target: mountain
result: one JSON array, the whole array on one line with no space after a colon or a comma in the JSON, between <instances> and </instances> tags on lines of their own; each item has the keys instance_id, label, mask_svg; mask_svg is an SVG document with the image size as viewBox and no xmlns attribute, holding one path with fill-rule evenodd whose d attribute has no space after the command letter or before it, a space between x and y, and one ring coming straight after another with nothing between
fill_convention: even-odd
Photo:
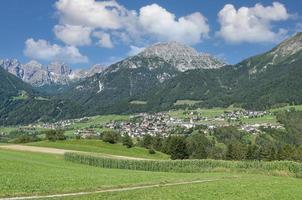
<instances>
[{"instance_id":1,"label":"mountain","mask_svg":"<svg viewBox=\"0 0 302 200\"><path fill-rule=\"evenodd\" d=\"M249 58L233 66L226 66L217 70L212 71L196 70L190 70L175 77L149 94L147 99L151 102L156 102L157 107L161 107L167 109L173 107L173 103L177 100L184 99L200 100L199 106L203 107L224 106L235 105L246 108L263 110L279 104L302 104L302 33L298 33L284 41L268 52Z\"/></svg>"},{"instance_id":2,"label":"mountain","mask_svg":"<svg viewBox=\"0 0 302 200\"><path fill-rule=\"evenodd\" d=\"M142 52L137 56L144 58L161 58L166 62L170 64L179 71L183 72L188 70L197 69L211 69L220 68L226 64L208 54L198 52L194 49L190 47L180 43L174 42L169 42L167 43L160 43L153 45Z\"/></svg>"},{"instance_id":3,"label":"mountain","mask_svg":"<svg viewBox=\"0 0 302 200\"><path fill-rule=\"evenodd\" d=\"M54 121L66 118L79 117L83 110L80 105L75 102L68 99L59 99L55 97L49 96L37 91L30 84L26 83L17 77L8 72L0 67L0 125L13 124L25 124L30 123L36 121Z\"/></svg>"},{"instance_id":4,"label":"mountain","mask_svg":"<svg viewBox=\"0 0 302 200\"><path fill-rule=\"evenodd\" d=\"M30 84L36 87L58 86L62 86L67 85L75 81L89 77L104 70L104 67L97 65L92 66L92 68L80 70L71 70L68 65L58 62L51 62L49 65L45 66L38 62L33 60L25 64L21 64L17 59L5 59L0 61L0 67L1 67L10 73L21 79L25 82Z\"/></svg>"},{"instance_id":5,"label":"mountain","mask_svg":"<svg viewBox=\"0 0 302 200\"><path fill-rule=\"evenodd\" d=\"M29 85L25 83L21 80L13 75L9 73L5 70L1 68L0 69L0 100L1 104L10 99L14 99L12 98L17 97L24 95L30 95L34 94L34 92L30 85Z\"/></svg>"},{"instance_id":6,"label":"mountain","mask_svg":"<svg viewBox=\"0 0 302 200\"><path fill-rule=\"evenodd\" d=\"M100 73L106 69L106 67L100 64L96 64L91 67L92 68L84 69L76 69L72 71L69 75L69 79L72 80L79 80L87 78L92 76L98 73Z\"/></svg>"},{"instance_id":7,"label":"mountain","mask_svg":"<svg viewBox=\"0 0 302 200\"><path fill-rule=\"evenodd\" d=\"M64 92L54 95L47 95L37 92L10 73L20 74L23 78L27 69L21 64L15 60L5 62L2 66L5 70L1 71L2 75L0 81L3 93L8 97L2 101L0 108L0 124L10 124L27 123L39 120L46 121L54 121L60 119L94 115L99 114L145 112L152 112L166 110L178 107L173 104L178 100L199 100L195 107L226 107L232 105L257 110L261 110L284 104L302 104L302 33L298 33L284 41L268 52L248 58L235 65L226 65L210 55L197 53L194 49L178 43L161 43L153 45L137 55L127 58L106 68L96 66L89 72L80 70L76 71L71 71L65 66L58 64L46 68L56 74L60 74L64 77L74 77L80 80L68 85ZM43 68L38 63L32 63L30 68L33 72ZM144 101L144 104L136 104L135 101ZM83 76L87 78L77 78Z\"/></svg>"},{"instance_id":8,"label":"mountain","mask_svg":"<svg viewBox=\"0 0 302 200\"><path fill-rule=\"evenodd\" d=\"M127 58L110 66L102 72L86 79L74 85L70 92L66 94L68 96L73 99L77 99L80 104L87 106L87 111L96 113L101 111L108 110L107 107L110 106L114 109L118 107L123 107L123 110L127 110L129 101L140 98L154 89L180 74L193 69L208 70L216 70L222 68L225 64L221 62L217 59L207 54L202 54L198 52L190 47L174 42L168 43L160 43L153 45L137 55Z\"/></svg>"},{"instance_id":9,"label":"mountain","mask_svg":"<svg viewBox=\"0 0 302 200\"><path fill-rule=\"evenodd\" d=\"M263 54L252 57L245 60L234 66L234 69L238 72L233 76L236 77L236 86L234 89L234 101L243 103L241 104L246 107L256 107L263 109L270 107L276 104L285 103L302 104L302 33L297 33L281 43L271 50Z\"/></svg>"}]
</instances>

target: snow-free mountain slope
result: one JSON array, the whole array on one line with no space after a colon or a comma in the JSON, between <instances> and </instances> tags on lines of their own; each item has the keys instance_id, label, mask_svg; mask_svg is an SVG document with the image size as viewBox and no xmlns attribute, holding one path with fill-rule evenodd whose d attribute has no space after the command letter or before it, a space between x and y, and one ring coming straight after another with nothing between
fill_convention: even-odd
<instances>
[{"instance_id":1,"label":"snow-free mountain slope","mask_svg":"<svg viewBox=\"0 0 302 200\"><path fill-rule=\"evenodd\" d=\"M142 52L136 55L143 58L151 58L156 57L161 58L168 63L173 66L178 70L182 72L192 69L208 69L219 68L225 65L222 61L208 54L198 52L193 48L180 43L174 42L169 42L165 43L158 43L151 46L147 48Z\"/></svg>"},{"instance_id":2,"label":"snow-free mountain slope","mask_svg":"<svg viewBox=\"0 0 302 200\"><path fill-rule=\"evenodd\" d=\"M0 61L0 66L10 73L21 79L25 82L30 84L33 86L38 87L56 85L67 85L72 82L80 80L94 75L94 74L102 72L106 67L97 64L88 69L74 70L70 69L68 65L64 63L58 62L52 62L46 66L42 65L42 64L35 60L31 60L31 61L25 64L20 63L17 59L5 59Z\"/></svg>"}]
</instances>

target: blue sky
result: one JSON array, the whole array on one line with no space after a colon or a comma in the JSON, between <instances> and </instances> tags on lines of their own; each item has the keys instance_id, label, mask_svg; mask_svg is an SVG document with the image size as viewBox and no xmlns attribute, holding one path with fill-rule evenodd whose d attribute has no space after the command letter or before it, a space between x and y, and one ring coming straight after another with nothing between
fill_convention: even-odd
<instances>
[{"instance_id":1,"label":"blue sky","mask_svg":"<svg viewBox=\"0 0 302 200\"><path fill-rule=\"evenodd\" d=\"M302 1L298 0L284 1L285 0L275 1L234 0L230 1L218 0L209 1L189 0L161 0L131 1L127 0L111 1L77 0L0 0L1 9L0 16L0 58L16 58L23 62L35 59L45 64L53 60L68 62L72 67L86 67L97 63L108 64L138 52L152 43L167 41L177 41L188 44L201 52L206 52L219 57L230 63L236 63L247 57L258 54L270 49L283 39L298 31L302 31Z\"/></svg>"}]
</instances>

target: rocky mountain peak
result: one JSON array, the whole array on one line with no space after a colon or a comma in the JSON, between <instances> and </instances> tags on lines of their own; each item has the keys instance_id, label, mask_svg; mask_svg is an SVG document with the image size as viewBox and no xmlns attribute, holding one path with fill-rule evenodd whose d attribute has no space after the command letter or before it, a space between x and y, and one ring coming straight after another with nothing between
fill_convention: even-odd
<instances>
[{"instance_id":1,"label":"rocky mountain peak","mask_svg":"<svg viewBox=\"0 0 302 200\"><path fill-rule=\"evenodd\" d=\"M293 36L287 39L277 46L271 53L280 56L289 56L294 54L302 50L302 32L300 32L293 35Z\"/></svg>"},{"instance_id":2,"label":"rocky mountain peak","mask_svg":"<svg viewBox=\"0 0 302 200\"><path fill-rule=\"evenodd\" d=\"M35 60L32 60L25 64L20 63L17 59L4 59L0 61L0 67L21 79L25 82L30 83L31 85L40 87L41 86L51 84L59 84L63 85L67 84L71 81L74 81L94 75L95 73L99 73L105 69L104 66L97 64L88 69L76 70L72 71L69 66L64 63L57 62L53 62L46 66L42 64Z\"/></svg>"},{"instance_id":3,"label":"rocky mountain peak","mask_svg":"<svg viewBox=\"0 0 302 200\"><path fill-rule=\"evenodd\" d=\"M15 74L18 78L19 76L19 78L23 76L24 72L24 70L22 68L22 64L16 59L2 59L4 60L0 60L0 67L1 67L10 73Z\"/></svg>"},{"instance_id":4,"label":"rocky mountain peak","mask_svg":"<svg viewBox=\"0 0 302 200\"><path fill-rule=\"evenodd\" d=\"M180 71L186 71L192 69L208 69L219 68L225 65L225 64L216 58L208 54L200 53L193 48L181 43L175 42L167 42L163 43L157 43L147 48L142 52L138 54L138 56L147 57L145 58L159 57L163 59L170 64Z\"/></svg>"},{"instance_id":5,"label":"rocky mountain peak","mask_svg":"<svg viewBox=\"0 0 302 200\"><path fill-rule=\"evenodd\" d=\"M65 76L70 74L72 70L69 67L69 66L64 63L58 62L54 62L50 63L47 67L47 69L50 73L54 73L60 75L65 75Z\"/></svg>"}]
</instances>

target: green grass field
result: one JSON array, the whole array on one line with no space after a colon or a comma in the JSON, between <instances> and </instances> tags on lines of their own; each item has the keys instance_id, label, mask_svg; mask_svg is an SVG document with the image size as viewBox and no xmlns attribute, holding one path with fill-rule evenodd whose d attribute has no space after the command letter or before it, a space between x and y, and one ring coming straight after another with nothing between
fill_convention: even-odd
<instances>
[{"instance_id":1,"label":"green grass field","mask_svg":"<svg viewBox=\"0 0 302 200\"><path fill-rule=\"evenodd\" d=\"M68 140L64 141L55 141L57 142L44 141L26 144L31 146L48 147L63 149L90 152L107 154L123 156L140 158L153 159L169 159L169 156L160 152L156 152L156 154L149 154L147 149L141 148L139 147L127 148L121 144L112 144L106 143L100 140Z\"/></svg>"},{"instance_id":2,"label":"green grass field","mask_svg":"<svg viewBox=\"0 0 302 200\"><path fill-rule=\"evenodd\" d=\"M242 118L241 121L246 124L250 124L263 123L267 123L276 124L277 122L276 116L274 115L264 115L266 116L255 118Z\"/></svg>"},{"instance_id":3,"label":"green grass field","mask_svg":"<svg viewBox=\"0 0 302 200\"><path fill-rule=\"evenodd\" d=\"M63 156L44 154L23 152L0 150L0 197L42 194L49 194L69 192L88 191L93 191L105 188L139 185L154 184L168 182L188 181L192 180L205 179L219 177L223 177L234 176L234 174L205 174L172 173L152 172L112 169L106 169L84 165L76 164L70 162L64 161Z\"/></svg>"},{"instance_id":4,"label":"green grass field","mask_svg":"<svg viewBox=\"0 0 302 200\"><path fill-rule=\"evenodd\" d=\"M174 106L181 105L193 105L201 102L203 101L193 100L177 100L174 104Z\"/></svg>"},{"instance_id":5,"label":"green grass field","mask_svg":"<svg viewBox=\"0 0 302 200\"><path fill-rule=\"evenodd\" d=\"M87 121L83 122L76 123L70 126L68 126L68 128L79 129L88 128L92 125L104 125L108 122L113 121L125 120L129 120L129 116L127 115L97 115L99 116L90 117Z\"/></svg>"},{"instance_id":6,"label":"green grass field","mask_svg":"<svg viewBox=\"0 0 302 200\"><path fill-rule=\"evenodd\" d=\"M185 185L174 186L154 188L129 191L106 193L102 194L86 195L77 197L76 199L84 200L97 199L108 199L112 200L125 199L138 200L142 199L146 200L159 199L171 200L192 199L214 200L218 199L229 200L269 200L273 199L278 200L297 200L302 199L302 193L301 189L302 185L302 180L293 178L275 177L243 175L239 175L239 179L227 179L218 181ZM60 198L67 200L75 198L73 197Z\"/></svg>"},{"instance_id":7,"label":"green grass field","mask_svg":"<svg viewBox=\"0 0 302 200\"><path fill-rule=\"evenodd\" d=\"M300 110L301 112L302 108L302 105L292 105L294 106L287 105L289 106L279 107L281 108L270 109L271 113L272 112L283 110L287 110L293 108L296 110Z\"/></svg>"},{"instance_id":8,"label":"green grass field","mask_svg":"<svg viewBox=\"0 0 302 200\"><path fill-rule=\"evenodd\" d=\"M18 152L14 151L0 150L0 197L41 195L46 194L54 194L89 191L95 191L108 188L116 188L155 184L161 184L185 181L204 180L210 180L219 179L212 182L198 183L174 186L168 186L119 192L111 192L100 194L87 195L59 198L56 199L81 199L85 200L90 199L150 199L223 199L227 200L240 199L302 199L302 179L286 177L277 177L261 175L233 173L173 173L137 171L132 170L106 169L84 165L77 164L65 161L62 156L34 153Z\"/></svg>"},{"instance_id":9,"label":"green grass field","mask_svg":"<svg viewBox=\"0 0 302 200\"><path fill-rule=\"evenodd\" d=\"M143 101L136 100L132 101L131 100L130 104L139 105L146 105L147 103L147 101Z\"/></svg>"}]
</instances>

